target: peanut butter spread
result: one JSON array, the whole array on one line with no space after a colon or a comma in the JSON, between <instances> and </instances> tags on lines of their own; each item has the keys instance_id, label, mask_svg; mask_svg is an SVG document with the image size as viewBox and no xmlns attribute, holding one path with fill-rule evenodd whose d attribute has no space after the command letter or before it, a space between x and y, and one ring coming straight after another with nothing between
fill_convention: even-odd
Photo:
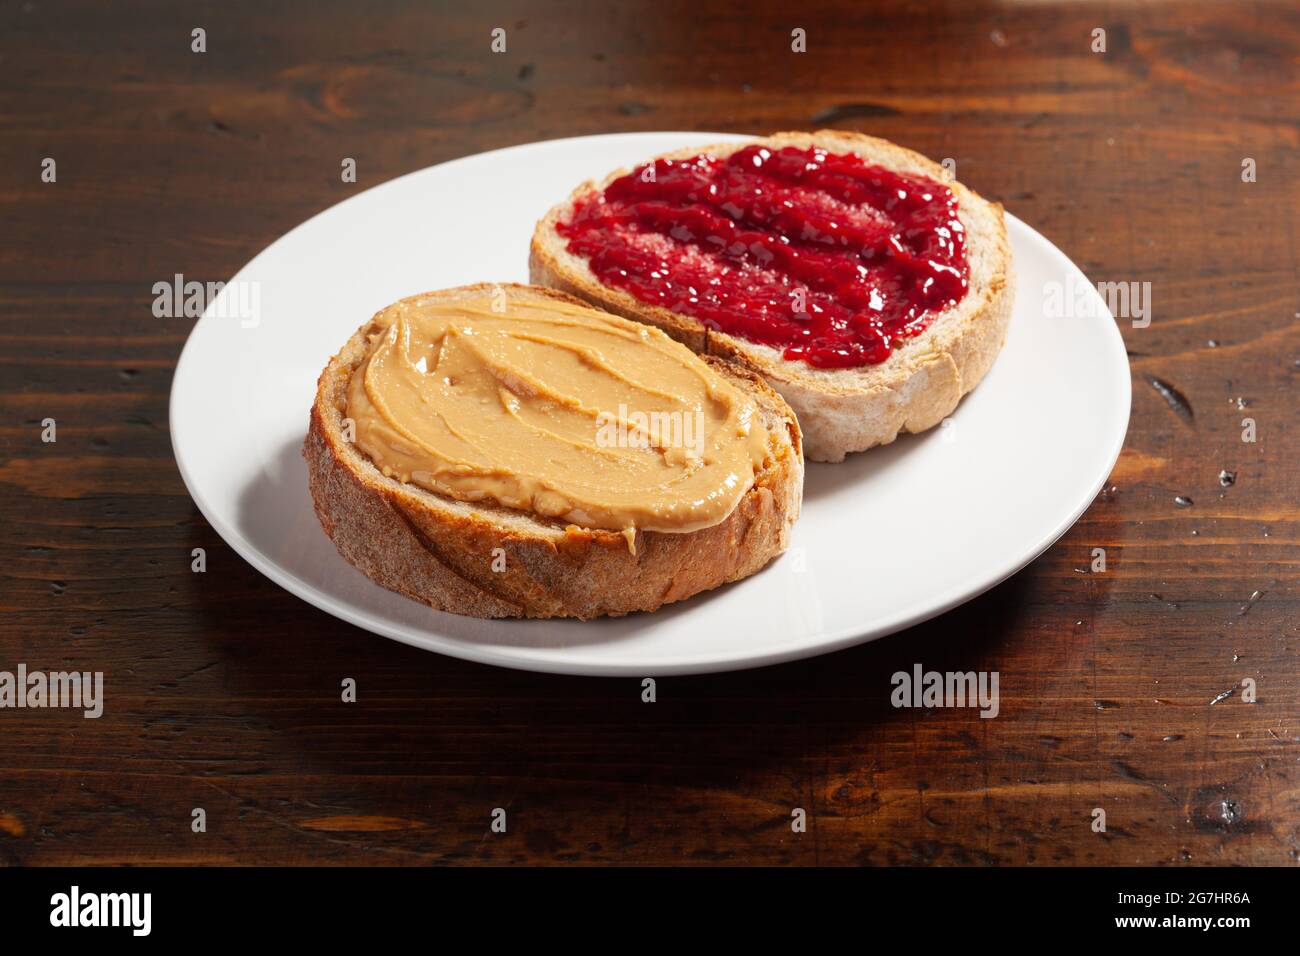
<instances>
[{"instance_id":1,"label":"peanut butter spread","mask_svg":"<svg viewBox=\"0 0 1300 956\"><path fill-rule=\"evenodd\" d=\"M631 548L636 530L688 532L718 524L730 514L773 452L776 439L762 424L753 401L690 351L655 328L554 299L497 293L469 299L407 299L377 315L368 350L349 382L346 414L355 424L355 445L386 475L462 501L492 503L579 525L623 532Z\"/></svg>"}]
</instances>

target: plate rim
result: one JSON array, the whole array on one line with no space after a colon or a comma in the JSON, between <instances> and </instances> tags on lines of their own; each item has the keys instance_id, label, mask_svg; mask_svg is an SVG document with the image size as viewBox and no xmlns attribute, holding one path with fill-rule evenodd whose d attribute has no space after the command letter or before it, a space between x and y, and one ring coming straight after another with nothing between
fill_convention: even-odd
<instances>
[{"instance_id":1,"label":"plate rim","mask_svg":"<svg viewBox=\"0 0 1300 956\"><path fill-rule=\"evenodd\" d=\"M472 662L530 672L596 677L671 676L748 670L827 654L885 637L942 615L996 587L1040 557L1086 514L1113 470L1127 438L1132 402L1131 368L1119 326L1107 308L1089 321L1106 319L1104 337L1124 370L1123 421L1103 459L1105 464L1089 483L1091 493L1030 549L989 575L981 574L952 587L942 602L900 612L871 627L843 630L809 643L807 639L779 645L757 654L743 650L669 662L573 660L583 652L576 648L565 649L568 657L552 658L548 649L482 643L430 633L410 634L350 605L288 571L251 544L236 527L202 498L179 450L176 429L179 387L199 326L211 316L212 302L190 330L176 362L168 402L168 427L174 461L192 500L211 528L244 560L281 588L321 610L366 631L426 651ZM500 148L457 158L402 174L324 208L274 240L246 262L226 283L233 283L264 256L324 215L409 177L491 155L593 140L660 139L667 137L726 140L753 138L744 134L670 131L644 131L554 138ZM1004 212L1009 221L1040 242L1063 271L1084 275L1082 269L1049 239L1010 212ZM429 608L431 614L451 614ZM498 622L508 627L512 620Z\"/></svg>"}]
</instances>

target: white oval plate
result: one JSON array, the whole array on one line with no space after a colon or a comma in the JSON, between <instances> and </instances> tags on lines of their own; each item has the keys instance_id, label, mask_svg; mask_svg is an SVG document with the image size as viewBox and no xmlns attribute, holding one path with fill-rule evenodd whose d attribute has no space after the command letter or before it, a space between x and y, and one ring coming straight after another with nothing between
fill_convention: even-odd
<instances>
[{"instance_id":1,"label":"white oval plate","mask_svg":"<svg viewBox=\"0 0 1300 956\"><path fill-rule=\"evenodd\" d=\"M1122 338L1099 296L1065 255L1024 223L1007 216L1018 276L1016 307L1005 349L984 382L962 402L945 427L831 464L811 464L791 550L759 575L652 613L594 621L486 621L437 612L373 584L338 555L313 513L300 451L317 376L334 352L379 308L413 293L481 281L527 281L528 246L535 222L579 183L670 149L740 138L712 133L637 133L567 139L508 148L431 167L372 188L319 214L271 245L242 269L196 324L178 362L169 409L174 452L187 487L206 519L239 554L276 583L316 606L374 633L454 657L535 671L644 677L755 667L832 651L900 630L951 609L1007 578L1049 547L1088 508L1122 449L1130 407L1129 369ZM1093 303L1062 318L1045 317L1045 297L1051 285Z\"/></svg>"}]
</instances>

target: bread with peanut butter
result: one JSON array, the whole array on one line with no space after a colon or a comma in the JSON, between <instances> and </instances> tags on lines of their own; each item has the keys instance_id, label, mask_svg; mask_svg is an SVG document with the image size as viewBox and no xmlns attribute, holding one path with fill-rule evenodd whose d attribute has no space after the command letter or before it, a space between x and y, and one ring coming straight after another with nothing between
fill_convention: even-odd
<instances>
[{"instance_id":1,"label":"bread with peanut butter","mask_svg":"<svg viewBox=\"0 0 1300 956\"><path fill-rule=\"evenodd\" d=\"M579 296L599 308L658 327L699 353L721 356L759 373L797 412L809 460L832 461L940 423L987 373L1003 345L1013 306L1012 258L1001 205L986 201L926 157L883 140L851 132L825 130L814 133L790 132L755 140L679 150L579 186L537 224L530 252L530 281Z\"/></svg>"},{"instance_id":2,"label":"bread with peanut butter","mask_svg":"<svg viewBox=\"0 0 1300 956\"><path fill-rule=\"evenodd\" d=\"M656 329L611 315L555 290L508 284L468 286L409 297L382 310L352 336L321 374L303 449L316 514L342 556L377 583L440 610L486 618L598 617L654 609L756 573L786 548L802 502L803 460L800 429L791 408L757 375L709 356L698 356Z\"/></svg>"}]
</instances>

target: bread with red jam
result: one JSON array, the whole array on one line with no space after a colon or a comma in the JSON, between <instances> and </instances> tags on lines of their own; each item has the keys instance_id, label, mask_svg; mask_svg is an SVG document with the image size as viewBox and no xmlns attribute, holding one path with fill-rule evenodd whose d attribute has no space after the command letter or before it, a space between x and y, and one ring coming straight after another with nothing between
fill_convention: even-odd
<instances>
[{"instance_id":1,"label":"bread with red jam","mask_svg":"<svg viewBox=\"0 0 1300 956\"><path fill-rule=\"evenodd\" d=\"M530 281L575 295L604 310L656 326L699 353L719 356L758 372L796 411L809 460L840 462L846 454L891 442L902 432L920 432L939 424L987 373L1004 343L1014 300L1012 260L1002 208L951 179L941 165L892 143L855 132L778 133L768 138L679 150L577 187L567 200L551 209L536 227L530 250Z\"/></svg>"}]
</instances>

